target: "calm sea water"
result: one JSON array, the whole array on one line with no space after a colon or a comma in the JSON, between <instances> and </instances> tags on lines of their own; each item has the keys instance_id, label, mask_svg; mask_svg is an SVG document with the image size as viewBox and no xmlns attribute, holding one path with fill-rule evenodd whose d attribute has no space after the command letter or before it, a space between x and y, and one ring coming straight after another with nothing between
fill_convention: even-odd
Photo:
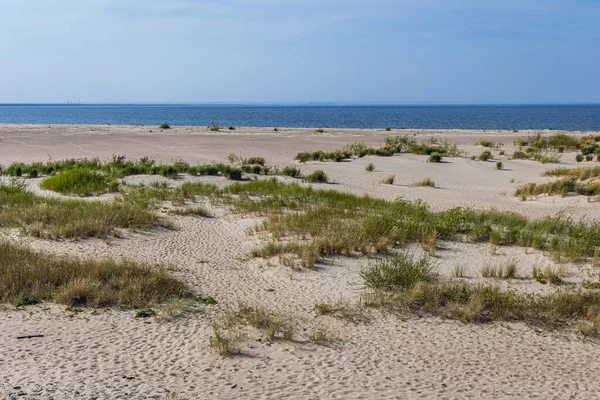
<instances>
[{"instance_id":1,"label":"calm sea water","mask_svg":"<svg viewBox=\"0 0 600 400\"><path fill-rule=\"evenodd\" d=\"M445 129L452 128L475 129L543 129L566 130L600 130L600 105L528 105L442 106L268 106L242 105L0 105L0 123L65 124L96 124L159 125L164 122L174 125L186 125L203 126L211 124L256 127L298 127L385 128Z\"/></svg>"}]
</instances>

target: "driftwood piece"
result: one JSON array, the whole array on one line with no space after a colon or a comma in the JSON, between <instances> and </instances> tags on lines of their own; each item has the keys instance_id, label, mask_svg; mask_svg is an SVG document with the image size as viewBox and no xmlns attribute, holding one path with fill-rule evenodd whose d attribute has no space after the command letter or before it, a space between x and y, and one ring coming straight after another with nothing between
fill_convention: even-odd
<instances>
[{"instance_id":1,"label":"driftwood piece","mask_svg":"<svg viewBox=\"0 0 600 400\"><path fill-rule=\"evenodd\" d=\"M40 334L35 334L31 335L17 336L16 339L25 339L38 338L43 337L46 335Z\"/></svg>"}]
</instances>

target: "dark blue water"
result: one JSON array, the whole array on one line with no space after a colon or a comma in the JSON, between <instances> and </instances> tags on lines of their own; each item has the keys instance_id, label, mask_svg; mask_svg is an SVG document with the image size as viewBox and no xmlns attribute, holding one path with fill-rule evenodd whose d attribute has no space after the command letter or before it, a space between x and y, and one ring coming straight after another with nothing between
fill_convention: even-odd
<instances>
[{"instance_id":1,"label":"dark blue water","mask_svg":"<svg viewBox=\"0 0 600 400\"><path fill-rule=\"evenodd\" d=\"M112 124L156 126L166 122L172 125L204 126L214 123L224 126L273 127L386 128L445 129L453 128L474 129L543 129L566 130L600 130L600 105L516 105L452 106L269 106L243 105L0 105L0 123L65 124Z\"/></svg>"}]
</instances>

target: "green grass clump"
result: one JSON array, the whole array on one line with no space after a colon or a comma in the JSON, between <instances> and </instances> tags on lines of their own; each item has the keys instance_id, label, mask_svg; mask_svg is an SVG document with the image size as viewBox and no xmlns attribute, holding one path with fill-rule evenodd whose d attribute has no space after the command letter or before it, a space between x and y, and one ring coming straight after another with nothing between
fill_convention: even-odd
<instances>
[{"instance_id":1,"label":"green grass clump","mask_svg":"<svg viewBox=\"0 0 600 400\"><path fill-rule=\"evenodd\" d=\"M305 182L318 183L326 183L328 182L328 178L325 172L321 170L317 170L312 173L304 177Z\"/></svg>"},{"instance_id":2,"label":"green grass clump","mask_svg":"<svg viewBox=\"0 0 600 400\"><path fill-rule=\"evenodd\" d=\"M375 167L373 163L369 163L365 168L366 171L370 172L374 171Z\"/></svg>"},{"instance_id":3,"label":"green grass clump","mask_svg":"<svg viewBox=\"0 0 600 400\"><path fill-rule=\"evenodd\" d=\"M210 123L212 124L208 126L209 131L216 132L220 131L222 128L222 127L218 125L213 122L214 123Z\"/></svg>"},{"instance_id":4,"label":"green grass clump","mask_svg":"<svg viewBox=\"0 0 600 400\"><path fill-rule=\"evenodd\" d=\"M165 123L162 124L158 127L161 129L169 129L171 128L169 124L165 122Z\"/></svg>"},{"instance_id":5,"label":"green grass clump","mask_svg":"<svg viewBox=\"0 0 600 400\"><path fill-rule=\"evenodd\" d=\"M512 158L515 159L529 159L528 155L524 152L519 150L514 152Z\"/></svg>"},{"instance_id":6,"label":"green grass clump","mask_svg":"<svg viewBox=\"0 0 600 400\"><path fill-rule=\"evenodd\" d=\"M491 148L495 147L495 143L493 141L486 139L481 139L475 144L484 147Z\"/></svg>"},{"instance_id":7,"label":"green grass clump","mask_svg":"<svg viewBox=\"0 0 600 400\"><path fill-rule=\"evenodd\" d=\"M440 163L442 159L442 157L438 152L434 152L429 155L428 162L433 163Z\"/></svg>"},{"instance_id":8,"label":"green grass clump","mask_svg":"<svg viewBox=\"0 0 600 400\"><path fill-rule=\"evenodd\" d=\"M499 160L496 164L496 169L498 170L502 170L503 168L503 163L500 161Z\"/></svg>"},{"instance_id":9,"label":"green grass clump","mask_svg":"<svg viewBox=\"0 0 600 400\"><path fill-rule=\"evenodd\" d=\"M400 253L394 256L386 256L370 264L367 269L361 272L361 276L364 278L366 286L370 288L389 290L409 288L420 282L431 282L435 281L435 277L434 272L436 265L429 256L424 255L417 259L413 255L406 253Z\"/></svg>"},{"instance_id":10,"label":"green grass clump","mask_svg":"<svg viewBox=\"0 0 600 400\"><path fill-rule=\"evenodd\" d=\"M581 154L577 154L576 157L576 161L578 162L582 162L584 160L584 156Z\"/></svg>"},{"instance_id":11,"label":"green grass clump","mask_svg":"<svg viewBox=\"0 0 600 400\"><path fill-rule=\"evenodd\" d=\"M381 183L389 185L393 185L395 180L396 175L390 175Z\"/></svg>"},{"instance_id":12,"label":"green grass clump","mask_svg":"<svg viewBox=\"0 0 600 400\"><path fill-rule=\"evenodd\" d=\"M244 164L255 165L259 165L264 166L265 164L265 159L262 157L251 157L244 160Z\"/></svg>"},{"instance_id":13,"label":"green grass clump","mask_svg":"<svg viewBox=\"0 0 600 400\"><path fill-rule=\"evenodd\" d=\"M103 237L114 232L115 228L135 228L146 229L156 225L169 226L166 222L162 220L143 203L122 201L102 202L40 197L28 192L23 185L18 182L13 182L6 184L0 184L0 227L18 227L24 233L32 236L46 238L68 238Z\"/></svg>"},{"instance_id":14,"label":"green grass clump","mask_svg":"<svg viewBox=\"0 0 600 400\"><path fill-rule=\"evenodd\" d=\"M321 151L316 151L311 153L303 152L298 154L295 159L301 162L330 160L339 161L350 158L363 157L366 155L374 155L388 157L400 153L408 153L420 155L430 155L436 152L440 157L459 157L465 155L464 151L460 150L457 145L435 137L419 142L414 138L409 136L388 136L385 141L382 147L375 149L366 146L363 142L351 143L344 146L341 150L329 153L325 153Z\"/></svg>"},{"instance_id":15,"label":"green grass clump","mask_svg":"<svg viewBox=\"0 0 600 400\"><path fill-rule=\"evenodd\" d=\"M478 159L481 161L487 161L492 158L492 155L490 151L486 150L479 155Z\"/></svg>"},{"instance_id":16,"label":"green grass clump","mask_svg":"<svg viewBox=\"0 0 600 400\"><path fill-rule=\"evenodd\" d=\"M299 168L287 166L281 170L281 175L285 176L289 176L294 178L298 178L301 177L301 172Z\"/></svg>"},{"instance_id":17,"label":"green grass clump","mask_svg":"<svg viewBox=\"0 0 600 400\"><path fill-rule=\"evenodd\" d=\"M315 132L316 133L323 133L326 131L322 128L318 128L320 129L316 129Z\"/></svg>"},{"instance_id":18,"label":"green grass clump","mask_svg":"<svg viewBox=\"0 0 600 400\"><path fill-rule=\"evenodd\" d=\"M435 188L436 187L436 183L431 178L427 177L420 181L415 182L413 185L413 186L418 187L431 187Z\"/></svg>"},{"instance_id":19,"label":"green grass clump","mask_svg":"<svg viewBox=\"0 0 600 400\"><path fill-rule=\"evenodd\" d=\"M573 192L581 195L590 196L595 196L600 195L600 181L584 182L578 182L576 178L567 177L556 181L541 184L529 183L518 187L514 195L524 200L531 197L536 197L542 195L559 195L564 197Z\"/></svg>"},{"instance_id":20,"label":"green grass clump","mask_svg":"<svg viewBox=\"0 0 600 400\"><path fill-rule=\"evenodd\" d=\"M186 285L163 270L132 261L118 261L110 259L98 260L86 259L36 252L26 247L7 241L0 241L0 301L23 305L24 299L34 299L45 301L52 301L70 306L108 307L113 306L132 308L145 307L173 299L189 297L191 293ZM29 300L27 304L33 303Z\"/></svg>"},{"instance_id":21,"label":"green grass clump","mask_svg":"<svg viewBox=\"0 0 600 400\"><path fill-rule=\"evenodd\" d=\"M596 178L600 177L600 167L578 167L572 168L558 167L560 168L551 169L547 170L542 173L542 176L555 176L570 177L575 178L581 181L586 180L592 178Z\"/></svg>"},{"instance_id":22,"label":"green grass clump","mask_svg":"<svg viewBox=\"0 0 600 400\"><path fill-rule=\"evenodd\" d=\"M83 168L76 168L63 171L56 175L44 178L40 184L41 189L50 190L61 193L87 196L106 192L108 188L108 180L103 174Z\"/></svg>"}]
</instances>

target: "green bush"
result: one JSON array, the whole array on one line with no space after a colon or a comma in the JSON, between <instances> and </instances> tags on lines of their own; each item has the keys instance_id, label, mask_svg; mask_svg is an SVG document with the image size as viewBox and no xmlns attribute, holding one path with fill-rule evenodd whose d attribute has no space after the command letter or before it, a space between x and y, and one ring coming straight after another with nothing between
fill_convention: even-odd
<instances>
[{"instance_id":1,"label":"green bush","mask_svg":"<svg viewBox=\"0 0 600 400\"><path fill-rule=\"evenodd\" d=\"M161 124L159 128L162 129L169 129L171 128L169 124L165 122L166 123Z\"/></svg>"},{"instance_id":2,"label":"green bush","mask_svg":"<svg viewBox=\"0 0 600 400\"><path fill-rule=\"evenodd\" d=\"M108 183L107 179L103 174L83 168L74 168L62 172L56 175L47 177L39 184L42 189L50 190L61 193L81 195L92 195L106 192Z\"/></svg>"},{"instance_id":3,"label":"green bush","mask_svg":"<svg viewBox=\"0 0 600 400\"><path fill-rule=\"evenodd\" d=\"M582 162L584 160L584 156L581 154L577 154L576 157L576 161L578 162Z\"/></svg>"},{"instance_id":4,"label":"green bush","mask_svg":"<svg viewBox=\"0 0 600 400\"><path fill-rule=\"evenodd\" d=\"M479 156L479 160L482 161L488 161L492 156L491 152L486 150L487 151L482 152Z\"/></svg>"},{"instance_id":5,"label":"green bush","mask_svg":"<svg viewBox=\"0 0 600 400\"><path fill-rule=\"evenodd\" d=\"M428 161L431 163L437 163L441 162L442 158L442 157L438 152L434 152L430 154L429 157Z\"/></svg>"},{"instance_id":6,"label":"green bush","mask_svg":"<svg viewBox=\"0 0 600 400\"><path fill-rule=\"evenodd\" d=\"M306 182L311 182L311 183L315 182L320 183L326 183L328 182L328 178L325 172L321 170L317 170L312 173L304 178Z\"/></svg>"},{"instance_id":7,"label":"green bush","mask_svg":"<svg viewBox=\"0 0 600 400\"><path fill-rule=\"evenodd\" d=\"M503 168L503 163L500 161L499 160L496 164L496 169L498 170L502 170Z\"/></svg>"},{"instance_id":8,"label":"green bush","mask_svg":"<svg viewBox=\"0 0 600 400\"><path fill-rule=\"evenodd\" d=\"M370 264L367 269L361 272L361 276L364 278L366 286L373 289L391 290L404 289L410 288L421 282L429 283L435 281L434 270L436 266L430 257L424 254L420 258L416 258L412 255L405 253L401 253L394 256L386 256Z\"/></svg>"},{"instance_id":9,"label":"green bush","mask_svg":"<svg viewBox=\"0 0 600 400\"><path fill-rule=\"evenodd\" d=\"M365 170L369 172L370 172L374 171L375 167L373 163L370 163L366 166Z\"/></svg>"}]
</instances>

